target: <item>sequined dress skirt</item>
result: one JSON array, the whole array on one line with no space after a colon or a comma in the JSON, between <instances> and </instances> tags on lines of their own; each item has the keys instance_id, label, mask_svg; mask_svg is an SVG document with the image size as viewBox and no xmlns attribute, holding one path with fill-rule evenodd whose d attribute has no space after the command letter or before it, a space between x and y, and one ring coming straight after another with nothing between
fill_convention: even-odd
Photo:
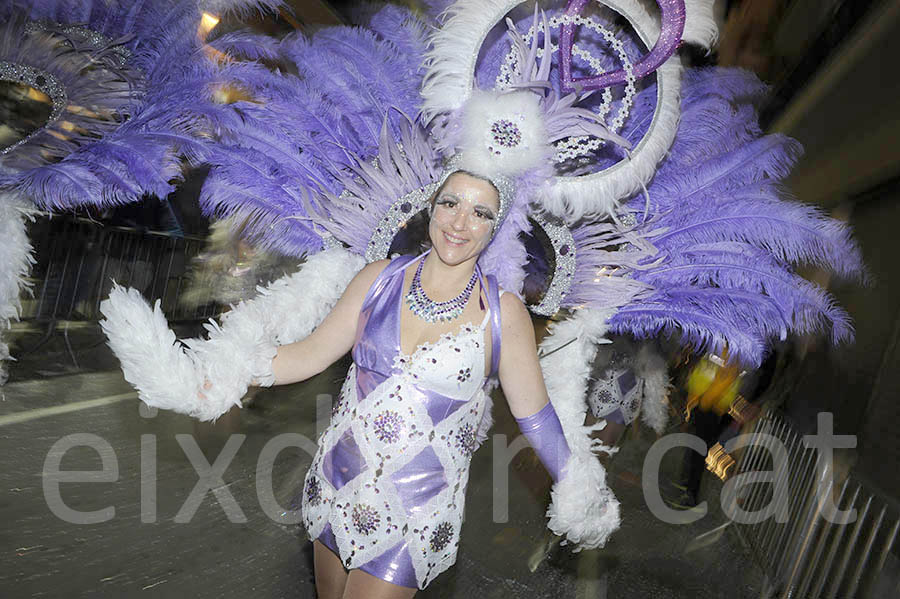
<instances>
[{"instance_id":1,"label":"sequined dress skirt","mask_svg":"<svg viewBox=\"0 0 900 599\"><path fill-rule=\"evenodd\" d=\"M420 375L413 369L386 378L360 401L358 393L359 380L370 374L353 364L333 410L332 423L323 434L305 481L302 500L303 519L310 537L327 545L348 569L359 568L379 578L402 586L424 588L434 577L455 563L470 463L478 427L485 408L485 393L480 387L466 400L454 400L440 394L422 393L417 384ZM427 357L419 361L426 366L437 366Z\"/></svg>"}]
</instances>

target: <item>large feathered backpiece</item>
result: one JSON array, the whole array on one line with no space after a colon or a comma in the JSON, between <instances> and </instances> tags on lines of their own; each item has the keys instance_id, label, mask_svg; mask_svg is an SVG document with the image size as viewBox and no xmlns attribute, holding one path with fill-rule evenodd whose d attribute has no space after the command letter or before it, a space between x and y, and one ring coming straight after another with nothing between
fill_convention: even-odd
<instances>
[{"instance_id":1,"label":"large feathered backpiece","mask_svg":"<svg viewBox=\"0 0 900 599\"><path fill-rule=\"evenodd\" d=\"M27 269L29 250L20 211L33 206L43 210L64 211L86 206L100 207L166 197L181 177L184 160L199 164L207 161L211 145L221 131L235 129L234 114L217 101L223 82L223 65L209 59L202 37L203 11L245 13L280 6L280 0L201 0L197 2L172 0L11 0L0 5L0 78L14 113L7 115L0 155L0 200L6 230L0 243L0 326L17 315L17 293ZM7 357L4 345L0 357Z\"/></svg>"},{"instance_id":2,"label":"large feathered backpiece","mask_svg":"<svg viewBox=\"0 0 900 599\"><path fill-rule=\"evenodd\" d=\"M660 0L657 15L638 0L550 2L533 12L521 12L518 0L457 0L431 22L395 6L366 12L366 27L336 27L275 42L236 32L212 42L226 57L219 72L246 96L229 104L218 136L204 156L212 167L201 198L210 213L238 216L258 244L311 258L301 272L262 291L261 297L236 306L220 324L210 324L210 337L178 344L162 317L135 294L118 288L104 307L104 327L127 375L146 402L212 419L235 404L251 379L265 382L274 347L315 327L363 263L389 256L396 238L425 207L450 157L486 178L503 177L516 183L507 216L480 260L508 291L520 293L536 269L527 267L527 247L543 246L546 280L530 287L544 289L531 310L557 318L541 345L544 379L573 454L567 476L554 487L549 526L580 548L601 547L619 524L619 507L594 453L610 450L591 440L585 422L585 391L596 349L610 331L644 337L672 334L700 351L721 351L749 366L760 362L770 341L792 334L826 331L838 342L853 336L849 319L825 291L796 275L797 266L815 265L852 279L861 277L860 255L845 226L787 197L782 183L802 152L793 140L760 132L754 107L766 89L751 73L727 69L685 70L677 53L679 41L709 47L716 34L709 0ZM157 354L173 365L164 389L149 365ZM300 317L305 321L280 336L282 324ZM206 379L213 384L200 401L198 384Z\"/></svg>"}]
</instances>

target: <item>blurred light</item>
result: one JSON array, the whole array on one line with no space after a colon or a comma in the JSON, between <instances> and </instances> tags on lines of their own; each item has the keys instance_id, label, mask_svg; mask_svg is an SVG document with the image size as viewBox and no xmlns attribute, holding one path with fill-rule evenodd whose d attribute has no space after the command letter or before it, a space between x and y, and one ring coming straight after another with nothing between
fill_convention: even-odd
<instances>
[{"instance_id":1,"label":"blurred light","mask_svg":"<svg viewBox=\"0 0 900 599\"><path fill-rule=\"evenodd\" d=\"M212 14L205 12L203 12L200 24L198 28L198 34L204 41L212 29L219 23L220 19Z\"/></svg>"},{"instance_id":2,"label":"blurred light","mask_svg":"<svg viewBox=\"0 0 900 599\"><path fill-rule=\"evenodd\" d=\"M29 86L27 89L27 95L26 93L28 99L38 101L44 103L51 104L52 102L49 96L38 90L34 88Z\"/></svg>"}]
</instances>

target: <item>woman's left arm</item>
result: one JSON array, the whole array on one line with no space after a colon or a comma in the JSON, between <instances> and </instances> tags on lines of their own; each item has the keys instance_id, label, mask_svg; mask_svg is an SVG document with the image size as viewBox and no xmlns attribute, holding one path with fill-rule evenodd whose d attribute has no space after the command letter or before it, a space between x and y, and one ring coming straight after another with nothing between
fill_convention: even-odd
<instances>
[{"instance_id":1,"label":"woman's left arm","mask_svg":"<svg viewBox=\"0 0 900 599\"><path fill-rule=\"evenodd\" d=\"M570 451L565 439L560 421L549 399L537 354L534 331L530 315L521 300L507 292L500 297L502 332L501 353L499 367L499 379L510 409L522 432L528 439L554 480L559 480L562 476Z\"/></svg>"}]
</instances>

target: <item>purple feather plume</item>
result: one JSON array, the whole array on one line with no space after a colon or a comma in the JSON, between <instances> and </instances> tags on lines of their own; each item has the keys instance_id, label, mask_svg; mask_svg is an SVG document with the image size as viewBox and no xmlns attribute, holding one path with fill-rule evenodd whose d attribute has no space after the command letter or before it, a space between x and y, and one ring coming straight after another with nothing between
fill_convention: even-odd
<instances>
[{"instance_id":1,"label":"purple feather plume","mask_svg":"<svg viewBox=\"0 0 900 599\"><path fill-rule=\"evenodd\" d=\"M40 69L55 77L65 89L69 106L80 107L66 112L64 129L62 121L52 122L3 157L2 189L15 189L31 197L38 205L60 210L83 204L112 204L138 201L148 194L163 197L173 190L172 182L180 176L183 156L198 163L207 157L212 132L228 121L226 110L212 102L212 82L216 80L216 67L203 56L195 32L199 15L193 5L178 2L39 0L4 6L5 22L0 27L0 58ZM69 24L81 25L108 38L104 43L65 29ZM25 17L39 21L38 28L25 31Z\"/></svg>"},{"instance_id":2,"label":"purple feather plume","mask_svg":"<svg viewBox=\"0 0 900 599\"><path fill-rule=\"evenodd\" d=\"M783 338L789 333L808 334L828 329L834 342L848 341L854 336L849 317L824 290L794 274L794 265L812 264L849 278L865 278L860 253L846 226L825 216L817 209L786 199L781 185L803 150L796 141L779 135L761 136L753 106L765 89L753 75L730 68L688 72L685 81L681 121L675 143L649 186L649 216L644 223L645 197L635 197L625 208L639 220L635 230L657 250L653 257L628 273L633 280L654 290L625 305L610 321L611 330L645 337L678 332L683 341L703 350L723 351L748 364L760 364L768 340Z\"/></svg>"}]
</instances>

